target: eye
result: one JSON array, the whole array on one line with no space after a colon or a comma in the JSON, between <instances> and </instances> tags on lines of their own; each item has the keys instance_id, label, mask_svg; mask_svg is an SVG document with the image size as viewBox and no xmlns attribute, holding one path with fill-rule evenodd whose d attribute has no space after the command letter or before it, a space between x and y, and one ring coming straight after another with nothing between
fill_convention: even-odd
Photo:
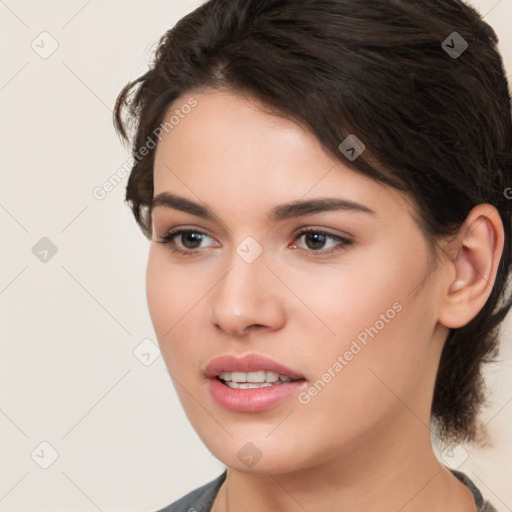
<instances>
[{"instance_id":1,"label":"eye","mask_svg":"<svg viewBox=\"0 0 512 512\"><path fill-rule=\"evenodd\" d=\"M156 241L165 245L168 245L172 252L175 252L188 255L199 252L197 249L202 249L210 246L206 243L209 240L213 240L210 236L200 231L189 229L180 228L169 232L158 240ZM213 246L218 246L215 240Z\"/></svg>"},{"instance_id":2,"label":"eye","mask_svg":"<svg viewBox=\"0 0 512 512\"><path fill-rule=\"evenodd\" d=\"M352 241L347 238L320 230L314 229L310 229L306 230L301 230L294 241L299 241L303 238L303 243L298 244L294 243L291 247L305 250L309 252L325 254L341 250L346 246L352 244Z\"/></svg>"},{"instance_id":3,"label":"eye","mask_svg":"<svg viewBox=\"0 0 512 512\"><path fill-rule=\"evenodd\" d=\"M169 232L159 239L157 242L168 246L173 253L177 253L181 255L193 255L199 253L200 249L204 249L210 247L218 247L219 245L214 239L203 232L193 229L179 228ZM293 244L288 247L297 248L315 254L327 254L341 250L346 246L353 243L350 239L324 231L316 229L310 229L299 232Z\"/></svg>"}]
</instances>

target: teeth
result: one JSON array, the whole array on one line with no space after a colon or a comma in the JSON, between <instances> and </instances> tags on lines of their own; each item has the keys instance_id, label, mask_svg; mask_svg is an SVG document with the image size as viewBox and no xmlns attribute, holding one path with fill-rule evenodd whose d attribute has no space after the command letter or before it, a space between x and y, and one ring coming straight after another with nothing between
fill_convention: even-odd
<instances>
[{"instance_id":1,"label":"teeth","mask_svg":"<svg viewBox=\"0 0 512 512\"><path fill-rule=\"evenodd\" d=\"M266 382L275 382L279 380L280 376L278 373L272 371L268 371L267 373L266 371Z\"/></svg>"},{"instance_id":2,"label":"teeth","mask_svg":"<svg viewBox=\"0 0 512 512\"><path fill-rule=\"evenodd\" d=\"M274 383L267 382L261 383L246 383L248 382L241 383L230 381L224 381L225 385L231 388L236 389L253 389L258 388L269 387L283 384L279 381Z\"/></svg>"},{"instance_id":3,"label":"teeth","mask_svg":"<svg viewBox=\"0 0 512 512\"><path fill-rule=\"evenodd\" d=\"M222 372L218 375L221 380L225 381L226 384L233 383L275 383L290 382L293 380L288 376L279 374L273 371L259 370L261 371L247 372ZM266 387L264 386L256 386L259 387Z\"/></svg>"}]
</instances>

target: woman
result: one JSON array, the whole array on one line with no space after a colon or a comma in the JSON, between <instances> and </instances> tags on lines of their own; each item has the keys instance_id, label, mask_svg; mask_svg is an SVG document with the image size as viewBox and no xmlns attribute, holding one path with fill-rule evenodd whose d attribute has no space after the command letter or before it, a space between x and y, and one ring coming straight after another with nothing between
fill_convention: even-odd
<instances>
[{"instance_id":1,"label":"woman","mask_svg":"<svg viewBox=\"0 0 512 512\"><path fill-rule=\"evenodd\" d=\"M125 87L116 101L115 122L120 135L129 141L128 125L137 127L132 142L134 163L125 194L139 225L151 242L147 271L147 302L162 353L187 417L209 450L227 466L219 477L167 507L164 511L447 511L495 511L467 476L434 457L430 435L447 442L473 441L481 431L475 416L484 400L481 366L497 353L497 329L511 305L504 288L510 271L511 211L505 192L512 172L511 100L494 32L473 9L458 1L356 0L210 0L164 34L148 72Z\"/></svg>"}]
</instances>

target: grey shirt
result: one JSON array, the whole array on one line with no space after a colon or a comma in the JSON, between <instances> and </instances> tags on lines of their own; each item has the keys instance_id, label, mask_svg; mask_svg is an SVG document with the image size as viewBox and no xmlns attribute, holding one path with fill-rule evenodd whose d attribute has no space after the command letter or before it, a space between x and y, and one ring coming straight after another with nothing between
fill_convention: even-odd
<instances>
[{"instance_id":1,"label":"grey shirt","mask_svg":"<svg viewBox=\"0 0 512 512\"><path fill-rule=\"evenodd\" d=\"M211 512L211 508L214 500L219 490L227 475L226 469L220 476L208 483L190 492L178 500L166 507L157 512ZM472 491L475 499L475 503L479 506L478 512L496 512L496 509L487 501L483 500L482 494L470 479L463 473L456 471L451 472Z\"/></svg>"}]
</instances>

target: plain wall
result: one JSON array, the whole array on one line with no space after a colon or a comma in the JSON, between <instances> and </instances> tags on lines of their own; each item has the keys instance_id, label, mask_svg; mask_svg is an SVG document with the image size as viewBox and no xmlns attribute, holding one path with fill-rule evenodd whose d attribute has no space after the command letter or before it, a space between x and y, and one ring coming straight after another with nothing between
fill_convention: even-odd
<instances>
[{"instance_id":1,"label":"plain wall","mask_svg":"<svg viewBox=\"0 0 512 512\"><path fill-rule=\"evenodd\" d=\"M0 222L3 248L0 269L0 511L20 512L39 511L155 511L219 475L223 467L200 441L182 411L163 361L159 356L146 304L145 269L149 243L142 235L124 201L125 178L100 200L93 194L124 166L129 155L113 131L111 110L122 85L144 72L150 48L167 29L201 2L177 0L125 1L118 0L66 1L7 0L0 3L1 62L0 71L0 141L1 155ZM501 512L512 510L511 464L512 456L512 331L509 326L503 338L502 362L492 367L487 378L493 401L484 414L494 444L484 449L457 447L454 456L465 459L458 468L467 473ZM509 75L512 68L512 0L482 0L473 2L497 32Z\"/></svg>"}]
</instances>

